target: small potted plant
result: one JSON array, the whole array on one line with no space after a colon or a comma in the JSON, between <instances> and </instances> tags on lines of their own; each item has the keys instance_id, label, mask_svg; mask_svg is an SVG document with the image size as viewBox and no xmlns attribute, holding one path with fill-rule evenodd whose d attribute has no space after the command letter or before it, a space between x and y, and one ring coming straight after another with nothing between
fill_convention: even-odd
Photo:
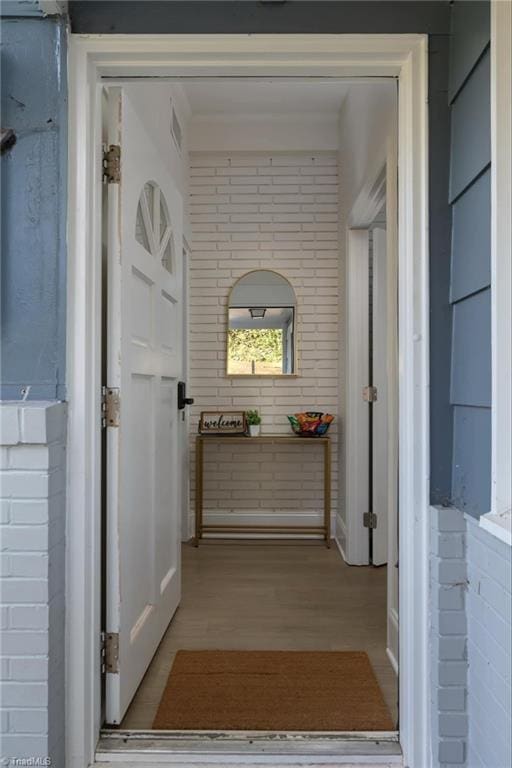
<instances>
[{"instance_id":1,"label":"small potted plant","mask_svg":"<svg viewBox=\"0 0 512 768\"><path fill-rule=\"evenodd\" d=\"M257 437L260 433L261 417L258 410L249 410L246 414L246 418L249 429L249 433L251 437Z\"/></svg>"}]
</instances>

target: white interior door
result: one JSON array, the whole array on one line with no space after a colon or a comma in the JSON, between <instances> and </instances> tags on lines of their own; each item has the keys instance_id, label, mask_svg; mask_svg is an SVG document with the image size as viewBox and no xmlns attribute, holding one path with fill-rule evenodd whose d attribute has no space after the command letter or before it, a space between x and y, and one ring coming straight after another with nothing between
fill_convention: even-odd
<instances>
[{"instance_id":1,"label":"white interior door","mask_svg":"<svg viewBox=\"0 0 512 768\"><path fill-rule=\"evenodd\" d=\"M362 229L349 229L347 245L345 320L346 332L346 345L345 360L347 401L351 404L346 414L346 441L345 462L346 490L345 519L337 518L337 535L344 549L346 561L352 565L369 565L369 532L363 523L365 514L370 511L369 476L370 455L369 450L369 404L363 398L363 391L370 383L369 372L369 230Z\"/></svg>"},{"instance_id":2,"label":"white interior door","mask_svg":"<svg viewBox=\"0 0 512 768\"><path fill-rule=\"evenodd\" d=\"M373 386L377 388L377 399L372 405L372 500L372 512L377 515L377 526L372 531L372 560L374 565L381 565L388 562L388 342L387 325L388 321L387 302L387 275L386 230L382 228L373 228L373 309L372 322L373 356Z\"/></svg>"},{"instance_id":3,"label":"white interior door","mask_svg":"<svg viewBox=\"0 0 512 768\"><path fill-rule=\"evenodd\" d=\"M108 387L119 388L120 402L119 426L107 427L107 581L106 586L107 632L118 636L118 657L106 674L106 722L119 724L180 601L180 482L177 471L178 448L177 382L182 373L182 200L167 167L145 129L135 90L128 88L110 88L108 98L108 143L121 145L121 182L108 185L108 311L107 367Z\"/></svg>"}]
</instances>

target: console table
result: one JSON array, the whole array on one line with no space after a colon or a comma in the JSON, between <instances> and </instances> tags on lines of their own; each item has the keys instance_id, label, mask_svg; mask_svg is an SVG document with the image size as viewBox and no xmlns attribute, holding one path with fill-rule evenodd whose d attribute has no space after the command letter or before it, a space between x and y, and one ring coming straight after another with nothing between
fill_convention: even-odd
<instances>
[{"instance_id":1,"label":"console table","mask_svg":"<svg viewBox=\"0 0 512 768\"><path fill-rule=\"evenodd\" d=\"M292 435L263 435L256 437L213 435L197 435L195 452L196 464L195 525L195 543L197 547L204 533L283 533L305 534L310 533L321 534L327 547L330 547L331 531L330 519L331 505L331 442L328 436L309 438L303 438ZM204 448L208 443L215 444L257 445L274 444L296 444L308 445L313 448L322 446L324 459L324 514L323 525L315 526L277 525L235 525L203 524L203 495L204 479L203 466Z\"/></svg>"}]
</instances>

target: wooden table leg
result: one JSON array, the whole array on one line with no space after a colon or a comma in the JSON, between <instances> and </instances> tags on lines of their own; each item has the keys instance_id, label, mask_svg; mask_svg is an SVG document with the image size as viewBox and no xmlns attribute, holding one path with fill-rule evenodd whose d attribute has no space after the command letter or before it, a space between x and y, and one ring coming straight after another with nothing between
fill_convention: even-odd
<instances>
[{"instance_id":1,"label":"wooden table leg","mask_svg":"<svg viewBox=\"0 0 512 768\"><path fill-rule=\"evenodd\" d=\"M325 539L326 547L330 549L331 541L331 447L330 440L327 440L324 444L324 517Z\"/></svg>"},{"instance_id":2,"label":"wooden table leg","mask_svg":"<svg viewBox=\"0 0 512 768\"><path fill-rule=\"evenodd\" d=\"M199 541L202 536L203 497L203 442L199 435L196 439L195 464L196 485L195 492L195 546L199 547Z\"/></svg>"}]
</instances>

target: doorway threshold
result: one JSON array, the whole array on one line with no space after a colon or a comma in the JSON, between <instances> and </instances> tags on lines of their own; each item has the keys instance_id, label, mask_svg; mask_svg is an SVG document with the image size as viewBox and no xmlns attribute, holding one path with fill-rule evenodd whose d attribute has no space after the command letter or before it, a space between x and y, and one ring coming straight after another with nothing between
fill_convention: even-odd
<instances>
[{"instance_id":1,"label":"doorway threshold","mask_svg":"<svg viewBox=\"0 0 512 768\"><path fill-rule=\"evenodd\" d=\"M114 730L101 731L96 754L96 765L120 764L142 768L146 765L243 765L340 765L361 767L376 765L393 767L402 765L402 755L397 732L305 732L187 731Z\"/></svg>"}]
</instances>

